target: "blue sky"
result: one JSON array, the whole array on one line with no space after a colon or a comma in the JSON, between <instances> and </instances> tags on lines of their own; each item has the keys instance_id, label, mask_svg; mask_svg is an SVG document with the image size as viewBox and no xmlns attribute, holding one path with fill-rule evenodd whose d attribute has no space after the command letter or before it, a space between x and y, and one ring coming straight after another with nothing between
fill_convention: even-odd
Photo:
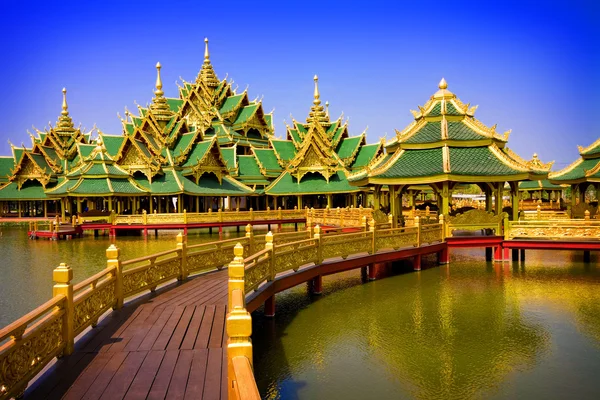
<instances>
[{"instance_id":1,"label":"blue sky","mask_svg":"<svg viewBox=\"0 0 600 400\"><path fill-rule=\"evenodd\" d=\"M512 1L483 6L476 2L389 2L373 1L361 3L313 1L267 2L146 1L140 2L25 2L4 0L0 6L2 45L0 113L0 155L10 155L8 139L17 145L31 143L27 131L55 123L60 111L62 86L68 89L69 110L74 121L90 129L95 123L104 133L119 134L122 127L116 113L136 109L134 101L144 106L153 97L156 61L161 61L165 95L177 97L176 79L194 80L202 64L204 37L210 38L211 60L218 76L232 78L242 91L248 84L250 97L262 98L265 111L275 110L276 135L285 136L284 120L305 119L312 103L313 75L318 73L322 101L329 100L332 117L343 113L349 118L350 134L359 134L368 126L367 142L374 142L387 133L388 138L411 122L410 110L424 104L436 90L442 76L463 102L480 105L476 115L486 125L498 124L498 132L513 129L508 146L527 159L536 151L543 161L556 160L555 169L563 168L577 157L577 145L588 145L600 136L600 44L600 12L593 1Z\"/></svg>"}]
</instances>

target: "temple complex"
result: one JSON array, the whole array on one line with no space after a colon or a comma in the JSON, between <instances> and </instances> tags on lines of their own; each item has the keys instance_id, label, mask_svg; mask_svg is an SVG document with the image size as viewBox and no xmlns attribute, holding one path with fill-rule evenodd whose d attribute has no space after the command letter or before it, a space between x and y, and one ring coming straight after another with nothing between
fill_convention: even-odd
<instances>
[{"instance_id":1,"label":"temple complex","mask_svg":"<svg viewBox=\"0 0 600 400\"><path fill-rule=\"evenodd\" d=\"M581 159L565 170L554 174L547 180L552 163L542 163L536 156L527 162L506 147L510 131L500 134L474 118L475 107L462 103L442 78L438 90L425 105L413 111L414 121L389 141L367 144L365 132L353 137L349 134L347 120L330 118L328 104L323 105L315 75L313 104L304 123L295 119L287 127L285 140L274 137L273 114L264 112L262 102L250 99L246 90L238 94L231 81L218 78L211 63L207 40L205 40L204 62L195 80L179 84L179 98L168 98L163 91L160 62L156 65L157 75L152 102L146 107L139 106L136 114L126 109L121 134L109 135L95 128L89 132L75 127L68 110L66 92L63 88L62 111L56 124L31 135L31 148L12 146L12 157L0 157L0 199L3 214L25 216L71 215L89 212L126 214L217 211L222 210L249 210L339 207L372 207L401 216L403 199L413 208L419 193L432 192L441 214L449 214L452 209L452 192L460 189L462 184L476 184L486 196L486 210L501 213L505 186L509 186L513 219L517 217L520 192L555 193L553 199L560 197L561 184L570 184L582 194L600 172L600 146L598 142L581 151Z\"/></svg>"}]
</instances>

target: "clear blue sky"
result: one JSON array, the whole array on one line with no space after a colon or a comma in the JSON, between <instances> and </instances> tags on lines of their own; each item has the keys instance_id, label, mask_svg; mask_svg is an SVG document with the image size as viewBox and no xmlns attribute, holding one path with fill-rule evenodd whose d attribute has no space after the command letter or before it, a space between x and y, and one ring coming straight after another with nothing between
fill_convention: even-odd
<instances>
[{"instance_id":1,"label":"clear blue sky","mask_svg":"<svg viewBox=\"0 0 600 400\"><path fill-rule=\"evenodd\" d=\"M509 146L527 159L536 151L543 161L556 160L555 169L563 167L577 158L577 145L588 145L600 136L600 13L594 0L497 2L491 7L468 1L326 2L176 1L32 2L3 0L0 6L2 47L0 113L0 155L10 155L8 139L17 145L31 143L26 131L34 125L41 130L50 121L54 124L60 112L62 86L68 89L69 110L75 122L90 128L95 124L104 132L119 135L121 127L116 112L124 113L124 107L137 111L133 100L144 106L153 96L157 60L161 62L166 95L177 97L176 81L180 76L189 81L195 79L203 61L203 38L209 37L212 62L219 77L230 76L242 91L248 84L250 97L262 97L265 110L275 109L276 136L285 136L284 120L305 119L311 105L314 73L319 75L322 100L329 100L332 117L343 113L349 118L351 134L359 134L368 126L368 142L373 142L386 133L388 138L413 120L409 110L424 104L436 90L439 79L445 76L450 88L463 102L480 105L476 115L486 125L498 124L499 133L512 128Z\"/></svg>"}]
</instances>

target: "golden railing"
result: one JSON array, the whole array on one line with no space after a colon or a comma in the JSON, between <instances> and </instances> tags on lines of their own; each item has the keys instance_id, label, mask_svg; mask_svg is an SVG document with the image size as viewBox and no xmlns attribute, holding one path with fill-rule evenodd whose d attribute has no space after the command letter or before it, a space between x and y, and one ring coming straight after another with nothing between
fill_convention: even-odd
<instances>
[{"instance_id":1,"label":"golden railing","mask_svg":"<svg viewBox=\"0 0 600 400\"><path fill-rule=\"evenodd\" d=\"M591 220L572 219L568 220L515 221L505 221L505 240L518 239L544 239L557 240L561 239L566 240L600 240L600 221L596 220Z\"/></svg>"},{"instance_id":2,"label":"golden railing","mask_svg":"<svg viewBox=\"0 0 600 400\"><path fill-rule=\"evenodd\" d=\"M338 208L332 209L329 208L321 209L308 208L306 217L307 221L307 226L322 225L331 225L341 227L364 225L364 220L370 221L373 217L373 210L369 208L349 208L351 207L342 208Z\"/></svg>"},{"instance_id":3,"label":"golden railing","mask_svg":"<svg viewBox=\"0 0 600 400\"><path fill-rule=\"evenodd\" d=\"M301 210L295 208L292 210L282 210L280 207L275 210L268 209L264 211L255 211L251 209L248 211L240 211L237 209L234 211L222 211L220 209L216 212L209 211L205 213L188 213L185 209L183 213L148 213L144 210L142 214L132 215L112 215L110 220L113 225L142 225L165 224L184 224L207 223L240 222L287 220L295 220L307 218L308 208Z\"/></svg>"},{"instance_id":4,"label":"golden railing","mask_svg":"<svg viewBox=\"0 0 600 400\"><path fill-rule=\"evenodd\" d=\"M547 220L566 219L570 219L570 215L567 211L553 210L547 210L543 209L539 204L535 210L524 210L520 211L519 216L519 220Z\"/></svg>"},{"instance_id":5,"label":"golden railing","mask_svg":"<svg viewBox=\"0 0 600 400\"><path fill-rule=\"evenodd\" d=\"M507 214L503 213L496 215L491 212L487 212L484 210L474 209L455 216L447 216L449 217L440 216L440 220L444 223L445 229L444 237L452 237L455 230L464 231L476 231L480 230L491 229L495 231L495 235L499 236L503 236L503 222Z\"/></svg>"}]
</instances>

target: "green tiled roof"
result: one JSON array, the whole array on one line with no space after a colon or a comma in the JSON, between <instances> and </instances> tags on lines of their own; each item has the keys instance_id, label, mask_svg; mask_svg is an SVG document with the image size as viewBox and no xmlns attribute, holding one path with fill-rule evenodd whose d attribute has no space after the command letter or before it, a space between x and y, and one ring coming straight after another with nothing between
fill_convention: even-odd
<instances>
[{"instance_id":1,"label":"green tiled roof","mask_svg":"<svg viewBox=\"0 0 600 400\"><path fill-rule=\"evenodd\" d=\"M342 126L337 129L332 139L333 143L335 143L341 138L343 133L344 133L345 128Z\"/></svg>"},{"instance_id":2,"label":"green tiled roof","mask_svg":"<svg viewBox=\"0 0 600 400\"><path fill-rule=\"evenodd\" d=\"M233 124L235 126L240 125L249 120L254 114L257 110L259 106L259 105L255 103L244 107Z\"/></svg>"},{"instance_id":3,"label":"green tiled roof","mask_svg":"<svg viewBox=\"0 0 600 400\"><path fill-rule=\"evenodd\" d=\"M41 168L47 173L50 173L52 170L43 155L29 153L30 156L37 165Z\"/></svg>"},{"instance_id":4,"label":"green tiled roof","mask_svg":"<svg viewBox=\"0 0 600 400\"><path fill-rule=\"evenodd\" d=\"M5 200L35 200L48 199L41 184L36 181L26 181L22 186L20 190L15 182L10 183L0 189L0 199Z\"/></svg>"},{"instance_id":5,"label":"green tiled roof","mask_svg":"<svg viewBox=\"0 0 600 400\"><path fill-rule=\"evenodd\" d=\"M26 150L22 148L12 147L14 155L15 163L18 163L21 159L25 151Z\"/></svg>"},{"instance_id":6,"label":"green tiled roof","mask_svg":"<svg viewBox=\"0 0 600 400\"><path fill-rule=\"evenodd\" d=\"M463 175L490 176L498 176L523 174L523 171L516 170L502 162L487 146L482 147L458 148L450 147L449 151L450 169L452 174Z\"/></svg>"},{"instance_id":7,"label":"green tiled roof","mask_svg":"<svg viewBox=\"0 0 600 400\"><path fill-rule=\"evenodd\" d=\"M194 144L192 150L189 154L186 162L181 166L186 167L192 166L194 165L205 156L206 153L211 147L214 141L210 140L207 140Z\"/></svg>"},{"instance_id":8,"label":"green tiled roof","mask_svg":"<svg viewBox=\"0 0 600 400\"><path fill-rule=\"evenodd\" d=\"M14 160L12 157L0 157L0 183L4 182L8 182L8 178L12 175L11 170L15 167Z\"/></svg>"},{"instance_id":9,"label":"green tiled roof","mask_svg":"<svg viewBox=\"0 0 600 400\"><path fill-rule=\"evenodd\" d=\"M260 174L260 169L254 156L252 155L238 155L239 175L241 177L262 177L261 172Z\"/></svg>"},{"instance_id":10,"label":"green tiled roof","mask_svg":"<svg viewBox=\"0 0 600 400\"><path fill-rule=\"evenodd\" d=\"M60 163L60 156L59 156L54 148L46 146L41 146L42 149L50 159L56 163Z\"/></svg>"},{"instance_id":11,"label":"green tiled roof","mask_svg":"<svg viewBox=\"0 0 600 400\"><path fill-rule=\"evenodd\" d=\"M586 174L586 171L593 170L600 161L600 160L596 159L579 159L577 165L569 171L564 174L552 177L551 179L554 181L565 181L576 180L584 178Z\"/></svg>"},{"instance_id":12,"label":"green tiled roof","mask_svg":"<svg viewBox=\"0 0 600 400\"><path fill-rule=\"evenodd\" d=\"M183 104L183 100L182 99L174 98L167 98L167 103L171 111L175 112L179 111L179 110Z\"/></svg>"},{"instance_id":13,"label":"green tiled roof","mask_svg":"<svg viewBox=\"0 0 600 400\"><path fill-rule=\"evenodd\" d=\"M194 139L195 135L194 133L188 133L180 136L178 141L173 151L174 156L179 156L180 154L184 154L185 151L188 147L192 141Z\"/></svg>"},{"instance_id":14,"label":"green tiled roof","mask_svg":"<svg viewBox=\"0 0 600 400\"><path fill-rule=\"evenodd\" d=\"M296 153L296 149L292 141L284 140L277 140L273 139L271 142L275 151L279 157L283 160L288 161L294 158Z\"/></svg>"},{"instance_id":15,"label":"green tiled roof","mask_svg":"<svg viewBox=\"0 0 600 400\"><path fill-rule=\"evenodd\" d=\"M357 136L355 137L351 137L343 139L338 146L336 152L341 159L345 159L353 156L355 152L362 142L363 136Z\"/></svg>"},{"instance_id":16,"label":"green tiled roof","mask_svg":"<svg viewBox=\"0 0 600 400\"><path fill-rule=\"evenodd\" d=\"M260 164L264 168L268 170L277 171L281 171L282 169L278 162L278 161L273 149L258 149L256 148L253 150Z\"/></svg>"},{"instance_id":17,"label":"green tiled roof","mask_svg":"<svg viewBox=\"0 0 600 400\"><path fill-rule=\"evenodd\" d=\"M441 140L441 122L427 122L423 127L407 140L403 142L409 144L416 143L433 143L437 142Z\"/></svg>"},{"instance_id":18,"label":"green tiled roof","mask_svg":"<svg viewBox=\"0 0 600 400\"><path fill-rule=\"evenodd\" d=\"M357 192L359 187L350 185L346 178L344 172L338 171L336 174L330 177L329 182L321 175L316 173L310 173L303 176L300 182L288 172L286 172L266 189L265 193L269 195L283 195L306 194L341 193Z\"/></svg>"},{"instance_id":19,"label":"green tiled roof","mask_svg":"<svg viewBox=\"0 0 600 400\"><path fill-rule=\"evenodd\" d=\"M127 134L132 135L134 132L134 128L133 124L127 123L129 124L125 124L125 129Z\"/></svg>"},{"instance_id":20,"label":"green tiled roof","mask_svg":"<svg viewBox=\"0 0 600 400\"><path fill-rule=\"evenodd\" d=\"M478 134L462 122L456 121L447 121L448 131L448 138L451 140L459 140L463 141L474 140L479 140L483 138L483 136Z\"/></svg>"},{"instance_id":21,"label":"green tiled roof","mask_svg":"<svg viewBox=\"0 0 600 400\"><path fill-rule=\"evenodd\" d=\"M162 174L158 174L153 177L151 183L149 183L146 177L142 177L138 178L138 184L144 188L150 191L153 195L162 194L178 194L182 192L172 170L167 170Z\"/></svg>"},{"instance_id":22,"label":"green tiled roof","mask_svg":"<svg viewBox=\"0 0 600 400\"><path fill-rule=\"evenodd\" d=\"M431 111L426 115L430 116L441 116L441 102L438 101L434 106Z\"/></svg>"},{"instance_id":23,"label":"green tiled roof","mask_svg":"<svg viewBox=\"0 0 600 400\"><path fill-rule=\"evenodd\" d=\"M446 114L449 115L453 115L455 116L464 115L456 109L452 102L446 102Z\"/></svg>"},{"instance_id":24,"label":"green tiled roof","mask_svg":"<svg viewBox=\"0 0 600 400\"><path fill-rule=\"evenodd\" d=\"M183 176L180 171L176 171L177 176L184 188L184 192L188 194L217 196L238 195L244 195L252 193L252 190L243 186L236 184L234 179L230 177L223 177L221 184L215 175L210 173L202 175L198 184Z\"/></svg>"},{"instance_id":25,"label":"green tiled roof","mask_svg":"<svg viewBox=\"0 0 600 400\"><path fill-rule=\"evenodd\" d=\"M236 168L236 147L222 147L220 149L222 157L228 169L232 169Z\"/></svg>"},{"instance_id":26,"label":"green tiled roof","mask_svg":"<svg viewBox=\"0 0 600 400\"><path fill-rule=\"evenodd\" d=\"M244 93L237 95L228 97L220 108L219 113L223 115L233 111L240 105L245 95Z\"/></svg>"},{"instance_id":27,"label":"green tiled roof","mask_svg":"<svg viewBox=\"0 0 600 400\"><path fill-rule=\"evenodd\" d=\"M443 174L443 148L434 148L436 149L412 150L404 150L404 152L392 166L376 177L388 178L405 177L403 178L414 177L422 177Z\"/></svg>"},{"instance_id":28,"label":"green tiled roof","mask_svg":"<svg viewBox=\"0 0 600 400\"><path fill-rule=\"evenodd\" d=\"M538 180L534 181L523 181L519 183L519 190L537 190L558 189L563 189L560 185L553 184L548 180Z\"/></svg>"},{"instance_id":29,"label":"green tiled roof","mask_svg":"<svg viewBox=\"0 0 600 400\"><path fill-rule=\"evenodd\" d=\"M272 115L270 114L265 114L264 117L266 123L268 127L272 127L273 126L272 119Z\"/></svg>"},{"instance_id":30,"label":"green tiled roof","mask_svg":"<svg viewBox=\"0 0 600 400\"><path fill-rule=\"evenodd\" d=\"M380 144L372 144L370 145L364 145L360 148L358 153L352 165L352 168L358 168L366 166L375 156L377 154L377 150L380 148Z\"/></svg>"},{"instance_id":31,"label":"green tiled roof","mask_svg":"<svg viewBox=\"0 0 600 400\"><path fill-rule=\"evenodd\" d=\"M134 124L134 125L138 127L141 126L143 119L138 117L131 116L132 121ZM140 109L143 110L145 109Z\"/></svg>"},{"instance_id":32,"label":"green tiled roof","mask_svg":"<svg viewBox=\"0 0 600 400\"><path fill-rule=\"evenodd\" d=\"M293 129L290 129L288 130L289 134L294 142L299 143L301 142L301 139L297 130Z\"/></svg>"}]
</instances>

